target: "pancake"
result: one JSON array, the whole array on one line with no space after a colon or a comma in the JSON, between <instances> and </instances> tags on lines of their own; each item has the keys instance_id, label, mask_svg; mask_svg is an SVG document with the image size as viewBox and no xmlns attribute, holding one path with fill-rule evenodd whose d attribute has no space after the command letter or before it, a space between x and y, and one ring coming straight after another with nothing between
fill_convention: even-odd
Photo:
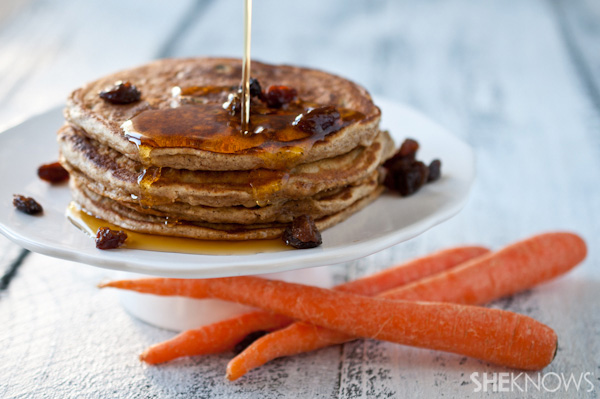
<instances>
[{"instance_id":1,"label":"pancake","mask_svg":"<svg viewBox=\"0 0 600 399\"><path fill-rule=\"evenodd\" d=\"M74 91L68 99L65 115L67 121L83 130L89 137L137 162L151 162L152 166L192 170L248 170L260 168L274 169L289 168L302 164L346 154L358 146L368 147L379 133L380 110L375 106L366 90L352 82L337 76L317 70L284 65L275 66L252 61L252 75L265 87L272 85L284 85L295 88L303 101L320 105L330 105L360 113L362 117L349 123L339 130L320 138L315 142L310 138L295 140L286 147L287 154L283 163L281 158L282 150L272 151L272 158L251 146L224 152L190 147L188 142L156 147L145 147L141 153L133 142L123 134L123 124L132 118L158 110L173 110L172 88L219 87L234 89L238 87L241 74L241 61L236 59L216 58L195 58L191 59L165 59L103 77ZM142 94L141 100L132 104L115 106L99 98L98 93L117 81L129 81L137 86ZM221 103L227 91L223 91L205 101ZM250 141L260 139L260 135L253 135Z\"/></svg>"},{"instance_id":2,"label":"pancake","mask_svg":"<svg viewBox=\"0 0 600 399\"><path fill-rule=\"evenodd\" d=\"M282 223L264 223L251 225L231 224L214 224L180 220L175 223L165 223L165 219L162 217L140 213L106 197L101 196L89 191L76 189L72 191L74 200L87 211L100 218L108 221L123 228L143 233L208 240L231 240L270 239L280 237L288 224ZM316 220L315 223L318 229L322 231L344 220L352 214L360 210L377 198L384 188L377 185L377 189L339 212Z\"/></svg>"},{"instance_id":3,"label":"pancake","mask_svg":"<svg viewBox=\"0 0 600 399\"><path fill-rule=\"evenodd\" d=\"M260 169L248 171L192 171L172 168L152 169L155 176L149 184L140 186L138 179L143 170L142 165L112 149L86 137L81 130L66 124L58 133L58 141L64 166L77 178L87 180L86 185L95 192L117 201L138 203L142 200L143 205L167 205L177 202L193 206L225 207L242 206L252 208L257 205L280 204L286 201L313 197L318 193L350 185L371 176L382 162L390 156L393 149L393 142L387 132L381 132L369 147L358 147L345 154L300 165L288 171L276 171Z\"/></svg>"},{"instance_id":4,"label":"pancake","mask_svg":"<svg viewBox=\"0 0 600 399\"><path fill-rule=\"evenodd\" d=\"M263 90L253 84L250 124L242 129L239 108L238 90L241 73L241 61L224 58L163 59L104 77L73 91L68 99L65 113L66 123L57 133L61 162L70 174L70 188L74 199L85 211L120 227L137 232L209 240L268 239L278 237L298 216L310 216L320 231L333 226L376 199L382 191L381 165L393 154L395 146L388 133L379 129L380 111L363 88L345 79L322 71L285 65L275 66L253 61L252 74ZM115 85L118 81L129 82L138 88L142 98L130 104L116 104L100 97L99 92Z\"/></svg>"},{"instance_id":5,"label":"pancake","mask_svg":"<svg viewBox=\"0 0 600 399\"><path fill-rule=\"evenodd\" d=\"M352 185L319 193L312 197L286 201L279 204L273 204L262 207L258 206L250 208L241 206L221 207L195 206L180 202L146 207L140 205L136 202L129 202L117 201L122 205L137 212L161 217L165 220L181 220L225 224L240 224L289 223L296 217L303 215L309 215L315 219L319 219L342 211L357 201L369 195L378 189L379 172L374 172L371 176ZM102 192L94 191L94 184L82 174L75 172L71 174L71 190L83 191L89 198L94 194L102 196Z\"/></svg>"}]
</instances>

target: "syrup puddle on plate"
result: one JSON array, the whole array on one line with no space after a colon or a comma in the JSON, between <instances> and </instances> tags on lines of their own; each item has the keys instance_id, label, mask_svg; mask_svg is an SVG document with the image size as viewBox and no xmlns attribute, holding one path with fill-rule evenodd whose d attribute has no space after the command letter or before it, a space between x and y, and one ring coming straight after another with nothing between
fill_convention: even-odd
<instances>
[{"instance_id":1,"label":"syrup puddle on plate","mask_svg":"<svg viewBox=\"0 0 600 399\"><path fill-rule=\"evenodd\" d=\"M163 252L183 253L209 255L247 255L260 253L285 251L293 249L284 244L281 239L232 241L218 241L202 240L164 236L134 232L117 226L89 214L83 210L76 203L71 202L68 207L66 213L69 220L78 228L92 237L96 236L99 227L108 227L112 229L125 231L129 235L123 248Z\"/></svg>"}]
</instances>

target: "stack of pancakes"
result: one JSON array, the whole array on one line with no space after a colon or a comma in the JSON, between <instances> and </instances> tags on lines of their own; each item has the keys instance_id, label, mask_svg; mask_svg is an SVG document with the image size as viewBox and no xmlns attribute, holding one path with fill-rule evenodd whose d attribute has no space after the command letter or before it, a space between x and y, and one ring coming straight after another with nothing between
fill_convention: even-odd
<instances>
[{"instance_id":1,"label":"stack of pancakes","mask_svg":"<svg viewBox=\"0 0 600 399\"><path fill-rule=\"evenodd\" d=\"M279 237L296 216L311 215L320 231L345 219L371 202L381 193L379 166L394 153L394 144L387 133L379 130L380 112L364 89L347 80L321 71L289 66L276 66L253 62L252 74L264 88L270 85L284 85L297 90L299 99L308 103L355 111L362 116L315 140L313 136L293 141L272 149L246 148L223 151L196 145L197 140L171 140L178 145L144 146L134 139L144 133L131 130L131 119L148 112L183 107L202 107L206 102L221 103L240 85L241 61L232 59L199 58L195 59L161 60L102 78L74 91L69 98L65 111L66 123L58 132L61 162L71 174L70 187L75 201L87 212L121 227L139 232L211 240L265 239ZM119 81L135 84L141 93L141 100L129 104L113 104L100 98L98 93ZM187 98L181 94L186 88L232 88L204 98ZM175 121L172 130L186 129Z\"/></svg>"}]
</instances>

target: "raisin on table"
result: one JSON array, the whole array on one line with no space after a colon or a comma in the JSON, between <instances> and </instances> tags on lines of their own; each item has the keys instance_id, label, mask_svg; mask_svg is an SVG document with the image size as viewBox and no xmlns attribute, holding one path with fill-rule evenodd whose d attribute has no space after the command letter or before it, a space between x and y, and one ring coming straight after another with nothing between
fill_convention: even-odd
<instances>
[{"instance_id":1,"label":"raisin on table","mask_svg":"<svg viewBox=\"0 0 600 399\"><path fill-rule=\"evenodd\" d=\"M123 231L117 230L113 230L107 227L99 227L96 237L96 248L104 250L109 249L114 249L122 246L127 238L127 234Z\"/></svg>"},{"instance_id":2,"label":"raisin on table","mask_svg":"<svg viewBox=\"0 0 600 399\"><path fill-rule=\"evenodd\" d=\"M14 195L13 201L13 205L20 211L30 215L34 215L39 214L43 212L43 207L34 199L30 197L26 197L22 195Z\"/></svg>"}]
</instances>

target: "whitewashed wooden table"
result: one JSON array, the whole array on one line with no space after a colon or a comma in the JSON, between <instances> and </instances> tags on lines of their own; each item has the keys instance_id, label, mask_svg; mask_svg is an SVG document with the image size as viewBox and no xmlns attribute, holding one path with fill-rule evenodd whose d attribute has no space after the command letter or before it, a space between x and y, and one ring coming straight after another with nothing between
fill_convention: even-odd
<instances>
[{"instance_id":1,"label":"whitewashed wooden table","mask_svg":"<svg viewBox=\"0 0 600 399\"><path fill-rule=\"evenodd\" d=\"M589 244L589 258L576 270L563 278L492 305L525 313L555 328L561 343L557 358L544 372L579 376L585 372L594 385L554 392L532 389L527 392L477 392L470 374L510 371L458 356L363 340L273 362L234 383L224 381L224 371L231 354L180 360L160 367L145 367L136 358L143 348L174 335L132 318L120 307L116 291L98 291L94 284L110 275L109 271L23 252L0 236L0 267L4 270L23 262L9 286L0 292L0 398L311 398L558 397L600 397L600 255L600 3L596 0L397 1L373 0L286 1L264 0L254 2L253 57L269 62L302 64L331 71L360 82L372 92L416 107L474 146L478 159L478 177L469 204L458 216L415 239L359 261L330 267L335 281L342 282L442 247L475 242L495 248L538 232L557 229L577 231ZM0 129L62 102L72 88L103 74L164 56L241 55L242 1L131 1L3 0L0 18Z\"/></svg>"}]
</instances>

